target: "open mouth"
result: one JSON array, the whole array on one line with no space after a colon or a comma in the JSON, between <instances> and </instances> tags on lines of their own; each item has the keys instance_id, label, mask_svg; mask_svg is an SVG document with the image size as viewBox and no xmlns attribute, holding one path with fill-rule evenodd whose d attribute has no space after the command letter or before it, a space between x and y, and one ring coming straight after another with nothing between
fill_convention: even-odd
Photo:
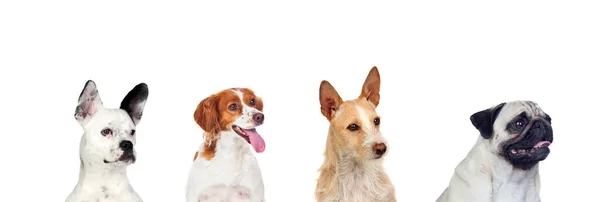
<instances>
[{"instance_id":1,"label":"open mouth","mask_svg":"<svg viewBox=\"0 0 600 202\"><path fill-rule=\"evenodd\" d=\"M255 128L249 129L244 129L236 125L233 125L232 128L234 131L248 143L252 145L253 149L258 153L264 152L265 148L265 143L263 139L257 132Z\"/></svg>"},{"instance_id":2,"label":"open mouth","mask_svg":"<svg viewBox=\"0 0 600 202\"><path fill-rule=\"evenodd\" d=\"M532 147L528 148L514 148L510 150L510 154L515 155L533 155L538 149L543 148L548 148L551 144L551 142L547 141L544 140L537 143Z\"/></svg>"},{"instance_id":3,"label":"open mouth","mask_svg":"<svg viewBox=\"0 0 600 202\"><path fill-rule=\"evenodd\" d=\"M507 149L507 155L514 159L519 159L523 160L527 159L534 160L543 160L548 155L550 151L549 147L552 142L552 138L545 135L537 141L533 138L536 136L532 134L527 136L522 140L511 145Z\"/></svg>"}]
</instances>

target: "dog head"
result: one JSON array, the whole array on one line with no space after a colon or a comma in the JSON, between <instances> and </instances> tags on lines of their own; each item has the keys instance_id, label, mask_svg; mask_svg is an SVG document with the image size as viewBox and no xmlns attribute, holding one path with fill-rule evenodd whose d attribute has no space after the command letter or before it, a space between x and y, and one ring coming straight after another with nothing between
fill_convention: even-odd
<instances>
[{"instance_id":1,"label":"dog head","mask_svg":"<svg viewBox=\"0 0 600 202\"><path fill-rule=\"evenodd\" d=\"M369 73L363 85L361 93L357 99L345 101L341 98L333 86L326 80L322 81L320 87L320 100L321 112L327 119L330 123L330 130L327 143L328 147L333 147L335 151L342 152L342 155L350 155L360 159L379 159L385 155L387 148L386 141L379 130L381 119L377 113L375 108L379 105L380 76L377 68L373 67Z\"/></svg>"},{"instance_id":2,"label":"dog head","mask_svg":"<svg viewBox=\"0 0 600 202\"><path fill-rule=\"evenodd\" d=\"M135 162L136 156L134 146L136 142L136 126L140 121L142 114L148 95L148 88L145 83L141 83L135 86L125 97L122 101L120 108L116 109L112 108L104 108L97 88L95 82L88 80L80 95L78 103L75 113L75 118L83 128L85 133L82 138L80 150L81 159L84 166L93 165L104 165L110 167L116 167L130 164Z\"/></svg>"},{"instance_id":3,"label":"dog head","mask_svg":"<svg viewBox=\"0 0 600 202\"><path fill-rule=\"evenodd\" d=\"M479 131L482 137L490 141L491 148L491 152L502 157L512 164L514 167L527 170L536 165L539 161L543 161L550 153L549 147L553 140L553 132L550 116L544 112L536 103L529 101L512 101L514 102L503 103L488 109L474 113L470 118L472 123Z\"/></svg>"},{"instance_id":4,"label":"dog head","mask_svg":"<svg viewBox=\"0 0 600 202\"><path fill-rule=\"evenodd\" d=\"M205 154L202 154L209 159L214 155L214 149L216 142L220 135L228 135L232 134L250 144L257 153L262 153L265 149L265 143L255 128L263 124L264 120L263 107L262 99L254 94L253 90L246 88L231 88L212 95L206 98L199 103L194 113L194 118L197 123L205 132Z\"/></svg>"}]
</instances>

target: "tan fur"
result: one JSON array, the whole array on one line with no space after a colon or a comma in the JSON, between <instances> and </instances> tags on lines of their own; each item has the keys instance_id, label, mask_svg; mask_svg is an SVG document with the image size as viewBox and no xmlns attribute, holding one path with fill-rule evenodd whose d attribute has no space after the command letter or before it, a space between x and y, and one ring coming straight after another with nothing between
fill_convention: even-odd
<instances>
[{"instance_id":1,"label":"tan fur","mask_svg":"<svg viewBox=\"0 0 600 202\"><path fill-rule=\"evenodd\" d=\"M315 192L317 202L333 201L354 202L395 202L395 189L383 168L383 158L373 159L374 149L386 147L383 139L370 143L367 138L380 137L379 126L370 121L379 117L375 109L379 103L380 76L377 68L373 67L363 85L360 96L355 100L343 101L333 86L327 81L321 81L320 94L321 112L330 122L329 132L327 138L323 164L319 170L320 174ZM356 124L359 129L355 131L349 130L351 124Z\"/></svg>"}]
</instances>

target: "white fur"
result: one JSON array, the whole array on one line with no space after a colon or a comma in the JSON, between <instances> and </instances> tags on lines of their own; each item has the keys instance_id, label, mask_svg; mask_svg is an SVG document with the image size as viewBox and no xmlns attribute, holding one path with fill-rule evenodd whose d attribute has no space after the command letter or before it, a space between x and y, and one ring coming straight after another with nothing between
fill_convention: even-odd
<instances>
[{"instance_id":1,"label":"white fur","mask_svg":"<svg viewBox=\"0 0 600 202\"><path fill-rule=\"evenodd\" d=\"M135 125L129 114L125 110L119 109L108 109L103 107L99 95L93 82L87 84L80 98L80 106L88 105L86 109L80 111L85 111L88 115L82 115L85 113L76 113L76 118L85 130L80 143L80 161L81 159L79 178L78 182L71 194L67 197L66 202L80 202L84 201L105 202L120 202L124 201L133 202L142 202L141 198L133 189L129 182L126 171L126 167L131 163L119 161L112 163L105 163L104 160L112 162L118 159L124 151L119 148L120 142L126 140L131 141L135 146L136 138L130 134L132 129L135 129ZM111 135L101 136L101 131L106 128L110 128L113 131ZM138 106L140 111L142 110L146 99ZM135 148L133 151L135 156Z\"/></svg>"},{"instance_id":2,"label":"white fur","mask_svg":"<svg viewBox=\"0 0 600 202\"><path fill-rule=\"evenodd\" d=\"M186 202L198 202L202 197L207 201L216 201L241 202L245 201L260 202L264 202L264 187L260 169L250 145L236 133L233 130L221 131L218 137L215 156L209 161L200 156L194 161L190 170L187 183ZM254 128L255 126L252 121L253 113L261 112L255 108L245 105L242 101L242 115L236 119L234 124L240 127L247 129ZM249 198L244 200L242 196L235 200L228 194L224 194L212 193L221 186L232 187L236 188L229 193L236 193L240 190L246 190ZM202 153L204 146L202 143L199 148L198 152ZM242 100L243 97L241 92L234 90Z\"/></svg>"},{"instance_id":3,"label":"white fur","mask_svg":"<svg viewBox=\"0 0 600 202\"><path fill-rule=\"evenodd\" d=\"M261 113L260 111L253 107L251 107L247 105L242 101L240 104L242 105L242 115L235 120L234 124L245 129L250 129L256 127L256 125L254 125L253 119L253 115L256 113ZM241 100L243 100L243 93L237 90L231 90L236 93L240 99Z\"/></svg>"},{"instance_id":4,"label":"white fur","mask_svg":"<svg viewBox=\"0 0 600 202\"><path fill-rule=\"evenodd\" d=\"M528 170L524 170L515 168L506 160L497 154L499 153L499 145L511 137L504 130L508 122L521 112L525 112L530 115L541 116L545 114L535 103L526 101L516 101L505 104L494 123L494 138L486 139L480 136L475 144L466 157L457 166L448 186L435 202L540 202L540 186L539 163Z\"/></svg>"},{"instance_id":5,"label":"white fur","mask_svg":"<svg viewBox=\"0 0 600 202\"><path fill-rule=\"evenodd\" d=\"M220 184L222 185L217 185L209 187L205 190L204 194L199 197L199 202L251 202L249 195L249 189L244 186L235 185L231 186Z\"/></svg>"},{"instance_id":6,"label":"white fur","mask_svg":"<svg viewBox=\"0 0 600 202\"><path fill-rule=\"evenodd\" d=\"M435 202L532 202L539 202L540 179L537 165L529 170L522 170L514 168L510 163L498 156L490 153L490 141L480 137L475 145L464 160L459 163L455 170L448 187Z\"/></svg>"},{"instance_id":7,"label":"white fur","mask_svg":"<svg viewBox=\"0 0 600 202\"><path fill-rule=\"evenodd\" d=\"M387 141L383 136L381 132L377 129L373 123L373 117L368 116L368 114L365 110L364 108L357 104L355 104L355 106L359 114L361 128L367 135L364 142L363 141L363 146L367 147L371 147L376 144L381 143L386 144L387 147ZM373 156L377 155L370 149L366 151L368 151L369 155ZM384 154L384 156L388 154L387 150ZM389 146L388 149L389 151Z\"/></svg>"},{"instance_id":8,"label":"white fur","mask_svg":"<svg viewBox=\"0 0 600 202\"><path fill-rule=\"evenodd\" d=\"M339 188L339 198L326 200L322 202L328 201L351 202L364 202L368 201L377 202L389 202L389 196L394 188L392 184L383 184L379 179L380 175L385 175L383 165L383 159L360 161L356 161L353 159L341 159L338 170L339 180L338 184Z\"/></svg>"},{"instance_id":9,"label":"white fur","mask_svg":"<svg viewBox=\"0 0 600 202\"><path fill-rule=\"evenodd\" d=\"M222 132L217 143L215 157L208 161L200 156L194 161L190 170L187 184L187 202L198 202L198 198L205 192L210 192L210 186L220 186L221 184L230 185L240 185L245 187L250 190L250 196L253 202L260 201L264 201L264 186L262 180L261 172L255 157L251 150L250 145L233 131ZM203 152L201 149L197 152ZM200 148L203 148L202 144Z\"/></svg>"}]
</instances>

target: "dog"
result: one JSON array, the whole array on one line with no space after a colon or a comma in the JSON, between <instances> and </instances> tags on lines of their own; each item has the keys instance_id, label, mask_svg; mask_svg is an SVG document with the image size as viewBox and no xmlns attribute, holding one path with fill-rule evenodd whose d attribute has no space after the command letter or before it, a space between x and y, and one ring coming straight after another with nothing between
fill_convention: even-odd
<instances>
[{"instance_id":1,"label":"dog","mask_svg":"<svg viewBox=\"0 0 600 202\"><path fill-rule=\"evenodd\" d=\"M67 198L66 202L94 201L101 202L120 202L124 201L137 202L142 202L141 198L133 189L129 182L126 171L128 165L135 163L136 159L136 153L134 147L136 143L136 127L140 122L149 91L145 83L138 84L123 98L119 109L104 108L95 81L89 80L80 94L74 117L82 127L84 131L80 144L80 171L78 183L72 192Z\"/></svg>"},{"instance_id":2,"label":"dog","mask_svg":"<svg viewBox=\"0 0 600 202\"><path fill-rule=\"evenodd\" d=\"M473 126L479 130L480 135L476 143L467 155L467 157L458 164L448 186L435 202L540 202L540 187L539 162L545 160L550 152L549 147L553 140L553 130L551 124L551 117L540 108L534 101L513 101L499 104L493 107L474 113L470 117Z\"/></svg>"},{"instance_id":3,"label":"dog","mask_svg":"<svg viewBox=\"0 0 600 202\"><path fill-rule=\"evenodd\" d=\"M328 81L323 80L320 85L320 93L319 97L322 115L326 117L330 124L324 155L324 161L319 170L320 174L315 192L316 200L320 202L396 202L395 189L383 167L383 159L387 151L387 143L379 129L381 119L376 110L380 100L380 77L377 67L372 67L363 85L361 93L357 99L345 101L340 97L334 87Z\"/></svg>"},{"instance_id":4,"label":"dog","mask_svg":"<svg viewBox=\"0 0 600 202\"><path fill-rule=\"evenodd\" d=\"M260 134L256 131L256 127L260 126L264 123L263 104L262 100L250 88L232 88L223 90L204 99L198 104L194 113L194 120L204 131L204 140L195 154L191 169L188 176L186 196L187 202L210 201L218 201L237 202L245 201L260 202L264 201L264 188L260 168L251 148L258 153L262 153L265 149L265 143ZM219 189L228 189L221 194Z\"/></svg>"}]
</instances>

